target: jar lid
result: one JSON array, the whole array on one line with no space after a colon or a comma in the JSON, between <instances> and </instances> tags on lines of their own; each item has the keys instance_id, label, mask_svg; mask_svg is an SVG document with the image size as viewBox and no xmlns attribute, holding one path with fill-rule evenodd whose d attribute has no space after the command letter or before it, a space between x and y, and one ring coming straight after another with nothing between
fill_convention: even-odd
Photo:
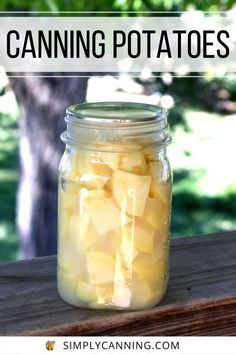
<instances>
[{"instance_id":1,"label":"jar lid","mask_svg":"<svg viewBox=\"0 0 236 354\"><path fill-rule=\"evenodd\" d=\"M71 123L72 119L74 123L77 117L79 121L85 121L93 123L119 124L127 124L147 122L152 122L158 120L162 120L163 116L166 116L166 112L153 105L141 103L123 102L98 102L94 103L88 103L76 104L71 106L67 108L66 113L67 114L66 121Z\"/></svg>"}]
</instances>

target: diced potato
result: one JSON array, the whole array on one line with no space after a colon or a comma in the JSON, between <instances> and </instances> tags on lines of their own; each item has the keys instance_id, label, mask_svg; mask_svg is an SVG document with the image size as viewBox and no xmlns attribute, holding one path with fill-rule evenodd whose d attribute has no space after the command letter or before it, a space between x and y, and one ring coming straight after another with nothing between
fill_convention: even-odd
<instances>
[{"instance_id":1,"label":"diced potato","mask_svg":"<svg viewBox=\"0 0 236 354\"><path fill-rule=\"evenodd\" d=\"M149 194L151 198L154 198L159 197L165 204L169 204L171 196L171 187L170 183L163 182L157 181L159 180L152 179L150 187L150 192Z\"/></svg>"},{"instance_id":2,"label":"diced potato","mask_svg":"<svg viewBox=\"0 0 236 354\"><path fill-rule=\"evenodd\" d=\"M108 283L102 285L104 286L98 288L98 304L106 303L107 304L111 304L113 293L113 282Z\"/></svg>"},{"instance_id":3,"label":"diced potato","mask_svg":"<svg viewBox=\"0 0 236 354\"><path fill-rule=\"evenodd\" d=\"M102 235L100 235L94 225L90 220L90 215L88 211L88 203L86 199L89 195L94 202L92 196L96 197L101 194L92 190L92 193L87 193L85 199L82 204L83 208L72 214L67 215L64 220L60 221L66 225L60 230L60 234L63 233L62 237L66 237L66 244L61 247L62 251L61 253L63 257L63 262L66 263L65 268L69 268L70 271L70 266L72 261L71 257L70 252L66 252L70 244L73 243L72 247L76 250L91 248L97 249L115 255L116 246L118 241L117 235L115 232L111 231L107 233L103 232L107 230L106 223L107 220L105 220L105 227L102 231ZM109 203L109 212L113 210L113 209ZM115 213L118 209L115 205ZM115 226L116 228L117 224L116 222ZM113 202L112 206L115 204ZM117 223L120 225L120 222ZM65 216L65 210L64 213ZM106 216L107 219L107 213Z\"/></svg>"},{"instance_id":4,"label":"diced potato","mask_svg":"<svg viewBox=\"0 0 236 354\"><path fill-rule=\"evenodd\" d=\"M58 251L59 249L58 256L58 263L60 266L66 273L70 274L75 273L77 277L78 278L83 279L87 279L87 266L84 252L83 251L79 246L79 242L76 243L69 239L61 239L59 240Z\"/></svg>"},{"instance_id":5,"label":"diced potato","mask_svg":"<svg viewBox=\"0 0 236 354\"><path fill-rule=\"evenodd\" d=\"M86 173L81 176L79 180L80 186L83 187L87 188L88 190L95 189L102 189L108 180L110 178L97 175L90 173Z\"/></svg>"},{"instance_id":6,"label":"diced potato","mask_svg":"<svg viewBox=\"0 0 236 354\"><path fill-rule=\"evenodd\" d=\"M156 280L160 280L164 273L164 265L163 258L164 254L165 254L163 249L159 248L159 253L156 252L150 255L145 254L141 254L137 256L133 263L133 268L134 274L137 274L140 278L151 282L155 282Z\"/></svg>"},{"instance_id":7,"label":"diced potato","mask_svg":"<svg viewBox=\"0 0 236 354\"><path fill-rule=\"evenodd\" d=\"M146 163L149 164L147 163L152 162L156 161L156 155L154 153L150 153L150 151L148 154L146 151L144 155Z\"/></svg>"},{"instance_id":8,"label":"diced potato","mask_svg":"<svg viewBox=\"0 0 236 354\"><path fill-rule=\"evenodd\" d=\"M162 171L163 167L161 162L159 161L152 161L147 164L147 174L151 176L155 179L157 180L161 180L162 178Z\"/></svg>"},{"instance_id":9,"label":"diced potato","mask_svg":"<svg viewBox=\"0 0 236 354\"><path fill-rule=\"evenodd\" d=\"M77 211L70 216L68 220L67 234L67 238L70 240L74 243L79 243L80 236L81 224L80 225L81 218L79 212ZM82 228L86 227L85 228L85 233L88 226L87 222L86 225L82 225Z\"/></svg>"},{"instance_id":10,"label":"diced potato","mask_svg":"<svg viewBox=\"0 0 236 354\"><path fill-rule=\"evenodd\" d=\"M89 302L93 301L97 301L97 288L83 281L78 281L76 288L76 294L79 298L82 301L86 303Z\"/></svg>"},{"instance_id":11,"label":"diced potato","mask_svg":"<svg viewBox=\"0 0 236 354\"><path fill-rule=\"evenodd\" d=\"M112 187L112 178L109 178L104 187L104 190L107 192L108 196L112 197L112 192L113 194Z\"/></svg>"},{"instance_id":12,"label":"diced potato","mask_svg":"<svg viewBox=\"0 0 236 354\"><path fill-rule=\"evenodd\" d=\"M169 223L163 223L158 229L155 233L155 238L159 244L160 244L164 247L166 247L168 245L169 241Z\"/></svg>"},{"instance_id":13,"label":"diced potato","mask_svg":"<svg viewBox=\"0 0 236 354\"><path fill-rule=\"evenodd\" d=\"M124 309L129 307L131 303L132 292L131 291L128 285L123 283L119 283L117 287L114 288L114 294L112 298L112 304L119 308L123 308Z\"/></svg>"},{"instance_id":14,"label":"diced potato","mask_svg":"<svg viewBox=\"0 0 236 354\"><path fill-rule=\"evenodd\" d=\"M73 270L73 263L70 258L66 255L63 255L61 254L60 258L58 255L58 262L60 266L61 267L69 272L72 272ZM59 252L61 253L63 252Z\"/></svg>"},{"instance_id":15,"label":"diced potato","mask_svg":"<svg viewBox=\"0 0 236 354\"><path fill-rule=\"evenodd\" d=\"M148 198L147 201L144 213L143 218L148 224L151 228L156 229L160 226L163 221L163 218L165 210L165 205L161 199L157 197L158 198Z\"/></svg>"},{"instance_id":16,"label":"diced potato","mask_svg":"<svg viewBox=\"0 0 236 354\"><path fill-rule=\"evenodd\" d=\"M114 229L131 221L130 217L128 216L117 207L113 199L99 197L101 198L92 198L88 200L89 210L91 219L96 229L100 235L102 235Z\"/></svg>"},{"instance_id":17,"label":"diced potato","mask_svg":"<svg viewBox=\"0 0 236 354\"><path fill-rule=\"evenodd\" d=\"M132 286L132 300L131 305L133 309L137 309L144 308L152 307L156 302L157 295L157 291L151 287L149 283L144 280L142 280L137 277L133 279Z\"/></svg>"},{"instance_id":18,"label":"diced potato","mask_svg":"<svg viewBox=\"0 0 236 354\"><path fill-rule=\"evenodd\" d=\"M81 219L78 213L71 215L68 220L67 224L67 228L65 232L65 236L59 234L60 236L58 242L58 263L68 274L75 273L79 279L80 278L87 279L87 267L85 258L83 250L83 245L85 241L87 242L86 238L88 225L85 219Z\"/></svg>"},{"instance_id":19,"label":"diced potato","mask_svg":"<svg viewBox=\"0 0 236 354\"><path fill-rule=\"evenodd\" d=\"M103 162L107 165L113 170L117 169L120 161L120 154L115 152L105 152L103 156Z\"/></svg>"},{"instance_id":20,"label":"diced potato","mask_svg":"<svg viewBox=\"0 0 236 354\"><path fill-rule=\"evenodd\" d=\"M73 273L78 268L79 264L77 260L78 260L78 256L75 250L74 250L72 242L68 242L66 239L62 239L62 237L59 241L59 248L60 252L58 252L58 262L60 266L61 267L66 271L70 273Z\"/></svg>"},{"instance_id":21,"label":"diced potato","mask_svg":"<svg viewBox=\"0 0 236 354\"><path fill-rule=\"evenodd\" d=\"M71 283L75 283L76 279L76 273L72 271L73 272L69 272L64 268L59 266L58 272L59 276L60 279L65 282Z\"/></svg>"},{"instance_id":22,"label":"diced potato","mask_svg":"<svg viewBox=\"0 0 236 354\"><path fill-rule=\"evenodd\" d=\"M130 305L131 297L131 292L129 286L132 275L132 274L127 271L128 270L124 268L123 260L123 256L119 252L116 254L115 261L115 266L114 281L113 285L114 293L112 300L112 302L118 306L123 307L127 307Z\"/></svg>"},{"instance_id":23,"label":"diced potato","mask_svg":"<svg viewBox=\"0 0 236 354\"><path fill-rule=\"evenodd\" d=\"M80 199L79 198L79 190L76 194L72 194L66 193L59 185L59 209L63 211L66 210L70 213L76 212L78 210L79 206Z\"/></svg>"},{"instance_id":24,"label":"diced potato","mask_svg":"<svg viewBox=\"0 0 236 354\"><path fill-rule=\"evenodd\" d=\"M130 262L130 267L128 268L132 267L132 263L135 258L139 255L139 251L136 251L138 250L130 245L133 243L128 243L127 240L123 240L125 241L121 242L122 246L121 247L121 252L123 260L126 262L126 267L127 265L127 260L129 264ZM131 251L131 247L133 248ZM128 249L129 246L129 251Z\"/></svg>"},{"instance_id":25,"label":"diced potato","mask_svg":"<svg viewBox=\"0 0 236 354\"><path fill-rule=\"evenodd\" d=\"M132 273L133 261L137 256L139 253L134 246L134 242L132 230L130 226L127 229L126 225L122 227L118 229L118 231L120 243L120 249L119 249L117 254L116 255L116 269L118 269L122 275L122 278L131 280L132 278ZM116 282L120 280L121 279L116 279ZM118 261L120 261L120 266L118 262Z\"/></svg>"},{"instance_id":26,"label":"diced potato","mask_svg":"<svg viewBox=\"0 0 236 354\"><path fill-rule=\"evenodd\" d=\"M86 249L96 249L96 244L100 238L100 236L97 231L92 222L90 220L89 225L87 231L84 236L84 238L82 246Z\"/></svg>"},{"instance_id":27,"label":"diced potato","mask_svg":"<svg viewBox=\"0 0 236 354\"><path fill-rule=\"evenodd\" d=\"M89 217L88 213L83 213L83 215L80 215L78 210L78 212L71 215L69 219L68 226L68 230L67 230L69 241L73 242L75 247L80 245L81 241L83 243L86 238L88 228L89 224Z\"/></svg>"},{"instance_id":28,"label":"diced potato","mask_svg":"<svg viewBox=\"0 0 236 354\"><path fill-rule=\"evenodd\" d=\"M147 165L147 173L152 177L149 194L151 198L159 197L165 204L169 203L171 192L171 184L162 180L163 176L163 165L161 161L152 161L154 162L149 162Z\"/></svg>"},{"instance_id":29,"label":"diced potato","mask_svg":"<svg viewBox=\"0 0 236 354\"><path fill-rule=\"evenodd\" d=\"M89 302L89 306L92 308L99 309L108 308L112 307L113 303L113 299L112 301L113 295L113 283L106 283L108 284L103 284L100 286L98 286L94 289L96 289L96 293L97 297L95 300Z\"/></svg>"},{"instance_id":30,"label":"diced potato","mask_svg":"<svg viewBox=\"0 0 236 354\"><path fill-rule=\"evenodd\" d=\"M91 154L85 153L80 153L79 157L79 161L78 165L79 169L79 175L80 177L84 175L85 174L89 173L93 173L93 171L92 167L91 162L90 162L92 158Z\"/></svg>"},{"instance_id":31,"label":"diced potato","mask_svg":"<svg viewBox=\"0 0 236 354\"><path fill-rule=\"evenodd\" d=\"M101 284L97 287L98 291L98 297L97 302L90 303L90 306L94 308L107 308L105 307L124 308L129 307L131 299L131 291L129 287L129 282L127 282L126 275L122 264L120 255L117 254L114 265L114 271L113 280L111 283L107 283Z\"/></svg>"},{"instance_id":32,"label":"diced potato","mask_svg":"<svg viewBox=\"0 0 236 354\"><path fill-rule=\"evenodd\" d=\"M70 212L66 209L63 210L62 208L59 209L58 224L58 231L59 239L67 238L68 221L69 221L70 216Z\"/></svg>"},{"instance_id":33,"label":"diced potato","mask_svg":"<svg viewBox=\"0 0 236 354\"><path fill-rule=\"evenodd\" d=\"M121 159L120 166L119 166L121 170L127 171L132 173L140 175L144 175L146 171L146 162L143 154L141 153L125 153L127 154L122 154Z\"/></svg>"},{"instance_id":34,"label":"diced potato","mask_svg":"<svg viewBox=\"0 0 236 354\"><path fill-rule=\"evenodd\" d=\"M121 228L121 232L120 236L122 245L122 249L123 253L127 253L127 258L134 259L137 254L135 250L139 252L152 253L154 248L154 230L150 228L142 223L137 221L137 222L126 225Z\"/></svg>"},{"instance_id":35,"label":"diced potato","mask_svg":"<svg viewBox=\"0 0 236 354\"><path fill-rule=\"evenodd\" d=\"M112 172L111 168L103 162L101 158L98 154L94 155L92 155L87 153L85 154L81 154L81 156L79 162L79 170L80 174L79 181L81 187L84 187L88 189L102 189L109 178Z\"/></svg>"},{"instance_id":36,"label":"diced potato","mask_svg":"<svg viewBox=\"0 0 236 354\"><path fill-rule=\"evenodd\" d=\"M107 177L111 176L112 172L112 170L109 166L109 165L104 163L101 158L101 160L98 164L98 162L92 162L92 165L94 173L101 176L106 177Z\"/></svg>"},{"instance_id":37,"label":"diced potato","mask_svg":"<svg viewBox=\"0 0 236 354\"><path fill-rule=\"evenodd\" d=\"M146 226L135 227L135 248L140 252L151 253L153 252L154 240L154 231L145 227Z\"/></svg>"},{"instance_id":38,"label":"diced potato","mask_svg":"<svg viewBox=\"0 0 236 354\"><path fill-rule=\"evenodd\" d=\"M63 248L63 252L59 252L58 256L57 257L58 262L59 266L65 270L70 273L73 272L73 263L69 256L68 258L68 253L66 249L65 251L67 252L65 253ZM62 244L60 245L61 242L63 241L59 240L59 245L62 250Z\"/></svg>"},{"instance_id":39,"label":"diced potato","mask_svg":"<svg viewBox=\"0 0 236 354\"><path fill-rule=\"evenodd\" d=\"M96 190L96 189L94 190L86 191L86 197L87 199L104 198L108 198L109 196L108 192L104 191L106 190L100 189Z\"/></svg>"},{"instance_id":40,"label":"diced potato","mask_svg":"<svg viewBox=\"0 0 236 354\"><path fill-rule=\"evenodd\" d=\"M164 209L164 223L165 223L169 224L170 220L171 206L171 193L169 193L169 199L168 199Z\"/></svg>"},{"instance_id":41,"label":"diced potato","mask_svg":"<svg viewBox=\"0 0 236 354\"><path fill-rule=\"evenodd\" d=\"M78 236L77 244L79 248L80 249L84 251L85 250L90 247L93 247L97 240L97 239L99 236L93 224L89 219L87 223L85 221L84 223L82 218L81 220L81 224L79 225Z\"/></svg>"},{"instance_id":42,"label":"diced potato","mask_svg":"<svg viewBox=\"0 0 236 354\"><path fill-rule=\"evenodd\" d=\"M121 160L121 152L128 151L137 151L141 149L142 148L140 145L136 144L116 144L110 145L112 144L108 145L101 145L101 150L104 149L104 151L102 154L102 158L105 164L106 164L113 170L119 169L119 165Z\"/></svg>"},{"instance_id":43,"label":"diced potato","mask_svg":"<svg viewBox=\"0 0 236 354\"><path fill-rule=\"evenodd\" d=\"M95 251L89 251L86 253L87 259L88 271L90 284L96 286L101 284L113 282L114 276L114 269L115 265L114 258L108 254L103 252Z\"/></svg>"},{"instance_id":44,"label":"diced potato","mask_svg":"<svg viewBox=\"0 0 236 354\"><path fill-rule=\"evenodd\" d=\"M134 216L142 216L145 208L150 186L151 180L151 176L140 176L124 171L116 170L113 174L113 193L116 200L122 211Z\"/></svg>"},{"instance_id":45,"label":"diced potato","mask_svg":"<svg viewBox=\"0 0 236 354\"><path fill-rule=\"evenodd\" d=\"M165 281L168 275L167 273L168 271L167 264L166 260L165 251L163 251L163 256L159 259L158 259L156 263L153 264L153 266L156 272L156 277L153 277L152 280L152 284L155 286L160 286L161 283Z\"/></svg>"},{"instance_id":46,"label":"diced potato","mask_svg":"<svg viewBox=\"0 0 236 354\"><path fill-rule=\"evenodd\" d=\"M115 257L117 251L119 246L119 240L117 232L114 230L102 235L99 235L96 240L96 243L94 247L96 247L96 250L106 253L110 254L111 256Z\"/></svg>"},{"instance_id":47,"label":"diced potato","mask_svg":"<svg viewBox=\"0 0 236 354\"><path fill-rule=\"evenodd\" d=\"M62 275L58 278L58 289L59 293L63 300L72 305L77 306L82 306L81 302L76 294L76 290L77 278L75 273L73 273L65 272L64 270L60 270L60 266L57 273Z\"/></svg>"},{"instance_id":48,"label":"diced potato","mask_svg":"<svg viewBox=\"0 0 236 354\"><path fill-rule=\"evenodd\" d=\"M110 167L105 163L104 164L103 158L104 154L94 153L85 153L80 155L79 163L79 167L80 175L82 175L88 173L92 173L101 176L105 176L109 177L111 175L112 171Z\"/></svg>"},{"instance_id":49,"label":"diced potato","mask_svg":"<svg viewBox=\"0 0 236 354\"><path fill-rule=\"evenodd\" d=\"M117 153L118 150L119 152L119 147L116 145L107 144L105 145L101 144L100 143L99 148L102 152L96 155L97 157L99 154L99 158L101 162L101 163L108 167L110 172L109 175L111 175L111 170L117 169L119 164L120 158L120 153Z\"/></svg>"},{"instance_id":50,"label":"diced potato","mask_svg":"<svg viewBox=\"0 0 236 354\"><path fill-rule=\"evenodd\" d=\"M94 226L94 224L90 221L86 230L86 231L80 239L80 247L84 250L95 250L101 252L107 253L110 255L115 256L118 246L118 236L115 230L113 230L107 233L101 235L99 234Z\"/></svg>"},{"instance_id":51,"label":"diced potato","mask_svg":"<svg viewBox=\"0 0 236 354\"><path fill-rule=\"evenodd\" d=\"M79 220L77 223L73 222L72 221L73 226L70 226L70 219L73 214L76 218L80 218L80 211L81 207L80 200L81 199L79 194L69 194L65 193L62 189L59 189L60 192L59 197L59 214L58 219L59 233L60 237L68 237L69 233L73 232L74 235L77 231L77 236L78 234L78 229L80 225ZM83 218L84 221L87 218Z\"/></svg>"},{"instance_id":52,"label":"diced potato","mask_svg":"<svg viewBox=\"0 0 236 354\"><path fill-rule=\"evenodd\" d=\"M60 286L65 288L69 292L74 292L76 287L77 277L75 272L69 272L67 271L63 268L59 267L58 272L58 274L60 274L58 281L59 281Z\"/></svg>"}]
</instances>

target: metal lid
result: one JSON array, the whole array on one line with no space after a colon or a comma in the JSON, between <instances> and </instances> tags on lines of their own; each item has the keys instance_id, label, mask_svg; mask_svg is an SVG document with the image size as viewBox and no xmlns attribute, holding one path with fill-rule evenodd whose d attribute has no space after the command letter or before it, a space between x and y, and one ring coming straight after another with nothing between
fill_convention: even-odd
<instances>
[{"instance_id":1,"label":"metal lid","mask_svg":"<svg viewBox=\"0 0 236 354\"><path fill-rule=\"evenodd\" d=\"M67 114L66 121L69 122L76 122L77 120L81 122L84 121L92 123L118 124L119 125L126 124L152 122L159 120L162 120L163 116L166 116L166 112L153 105L141 103L123 102L99 102L95 103L88 103L76 104L71 106L67 108L66 113Z\"/></svg>"}]
</instances>

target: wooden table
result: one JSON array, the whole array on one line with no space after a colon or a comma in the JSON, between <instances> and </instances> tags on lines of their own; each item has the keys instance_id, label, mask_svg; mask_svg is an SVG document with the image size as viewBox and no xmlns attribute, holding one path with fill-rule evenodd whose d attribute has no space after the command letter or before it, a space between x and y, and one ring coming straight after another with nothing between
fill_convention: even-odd
<instances>
[{"instance_id":1,"label":"wooden table","mask_svg":"<svg viewBox=\"0 0 236 354\"><path fill-rule=\"evenodd\" d=\"M236 232L230 232L175 240L171 241L171 272L170 283L166 297L160 305L150 310L130 312L79 309L68 305L59 298L56 288L56 257L37 258L32 260L1 264L0 269L0 335L75 335L151 335L155 336L198 335L236 335Z\"/></svg>"}]
</instances>

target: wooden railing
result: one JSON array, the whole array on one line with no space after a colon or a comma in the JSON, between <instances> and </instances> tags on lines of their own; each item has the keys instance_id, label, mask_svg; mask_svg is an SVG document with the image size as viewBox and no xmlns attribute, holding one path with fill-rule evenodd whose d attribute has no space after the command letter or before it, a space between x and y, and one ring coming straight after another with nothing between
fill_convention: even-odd
<instances>
[{"instance_id":1,"label":"wooden railing","mask_svg":"<svg viewBox=\"0 0 236 354\"><path fill-rule=\"evenodd\" d=\"M56 287L56 256L39 258L28 261L22 261L10 263L4 263L0 265L0 335L75 335L137 335L170 336L193 335L236 335L236 231L204 236L178 239L171 242L171 265L170 280L167 295L160 305L150 310L134 312L80 309L68 305L59 298Z\"/></svg>"}]
</instances>

